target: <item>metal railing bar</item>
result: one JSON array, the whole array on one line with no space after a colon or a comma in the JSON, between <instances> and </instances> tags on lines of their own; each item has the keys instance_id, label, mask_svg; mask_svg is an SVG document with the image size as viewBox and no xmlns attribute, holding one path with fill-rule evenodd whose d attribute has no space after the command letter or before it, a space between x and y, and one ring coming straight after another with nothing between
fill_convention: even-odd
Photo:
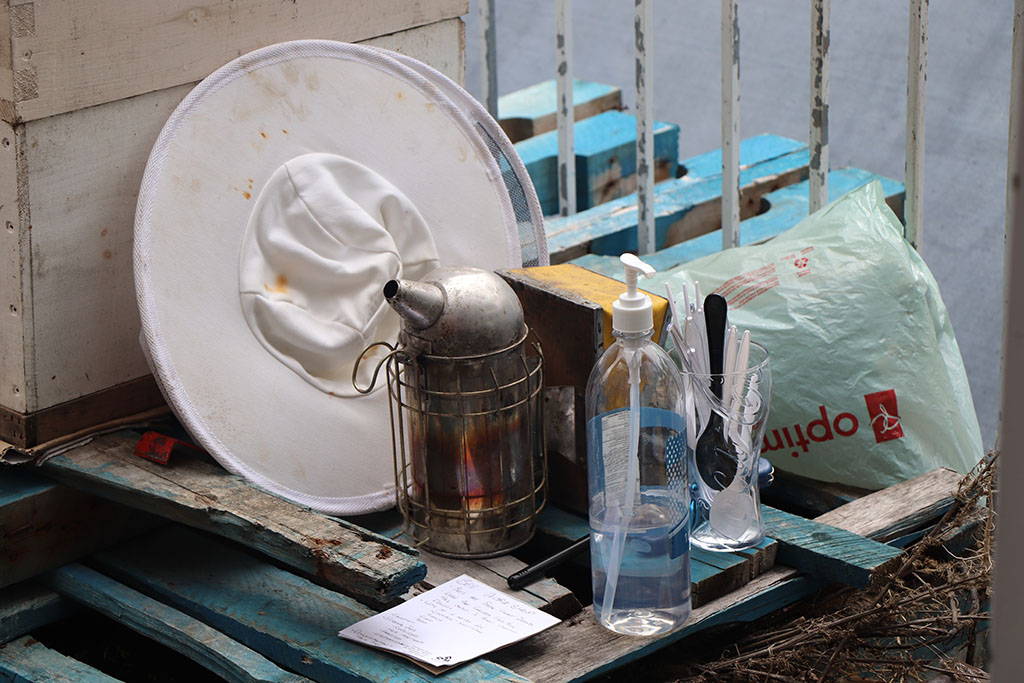
<instances>
[{"instance_id":1,"label":"metal railing bar","mask_svg":"<svg viewBox=\"0 0 1024 683\"><path fill-rule=\"evenodd\" d=\"M576 192L576 176L574 146L574 130L575 116L573 82L572 29L572 0L556 0L555 18L556 24L556 118L558 133L558 190L560 215L565 216L575 214L577 209Z\"/></svg>"},{"instance_id":2,"label":"metal railing bar","mask_svg":"<svg viewBox=\"0 0 1024 683\"><path fill-rule=\"evenodd\" d=\"M907 240L917 249L921 249L923 228L923 185L925 138L925 98L927 47L927 24L928 0L910 0L910 12L908 46L907 105L905 165L905 182L906 199L904 213Z\"/></svg>"},{"instance_id":3,"label":"metal railing bar","mask_svg":"<svg viewBox=\"0 0 1024 683\"><path fill-rule=\"evenodd\" d=\"M812 0L811 17L811 59L809 147L810 151L809 174L809 211L813 213L828 204L829 136L829 63L830 41L830 0Z\"/></svg>"},{"instance_id":4,"label":"metal railing bar","mask_svg":"<svg viewBox=\"0 0 1024 683\"><path fill-rule=\"evenodd\" d=\"M495 0L479 0L479 26L481 33L481 67L482 91L481 100L489 113L493 118L498 119L498 98L496 48L496 29Z\"/></svg>"},{"instance_id":5,"label":"metal railing bar","mask_svg":"<svg viewBox=\"0 0 1024 683\"><path fill-rule=\"evenodd\" d=\"M636 70L637 169L638 254L647 254L654 251L656 244L654 212L654 158L653 113L654 90L653 75L653 41L649 40L653 35L653 0L635 0L635 28Z\"/></svg>"},{"instance_id":6,"label":"metal railing bar","mask_svg":"<svg viewBox=\"0 0 1024 683\"><path fill-rule=\"evenodd\" d=\"M739 169L740 118L740 37L737 0L722 0L721 7L722 87L721 115L722 131L722 250L739 245L740 213Z\"/></svg>"}]
</instances>

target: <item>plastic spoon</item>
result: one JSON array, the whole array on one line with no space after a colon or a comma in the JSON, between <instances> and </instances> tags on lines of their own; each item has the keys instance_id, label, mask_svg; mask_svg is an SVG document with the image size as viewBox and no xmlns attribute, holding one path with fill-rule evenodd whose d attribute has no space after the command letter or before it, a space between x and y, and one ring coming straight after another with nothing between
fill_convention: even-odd
<instances>
[{"instance_id":1,"label":"plastic spoon","mask_svg":"<svg viewBox=\"0 0 1024 683\"><path fill-rule=\"evenodd\" d=\"M749 528L756 516L754 491L749 479L752 458L748 457L751 449L750 443L752 427L749 423L760 406L756 405L757 377L753 376L750 380L743 406L743 424L734 423L731 435L744 456L738 458L739 467L733 479L725 489L718 492L712 501L709 517L710 526L717 533L728 538L739 541Z\"/></svg>"},{"instance_id":2,"label":"plastic spoon","mask_svg":"<svg viewBox=\"0 0 1024 683\"><path fill-rule=\"evenodd\" d=\"M724 431L723 419L716 410L711 410L707 426L698 440L695 455L698 473L705 485L715 490L722 490L734 479L736 471L736 463ZM721 403L722 395L722 383L723 357L727 319L727 302L722 296L712 293L707 296L704 302L704 316L707 327L708 357L711 379L710 388L716 399Z\"/></svg>"},{"instance_id":3,"label":"plastic spoon","mask_svg":"<svg viewBox=\"0 0 1024 683\"><path fill-rule=\"evenodd\" d=\"M726 410L726 416L731 417L731 405L733 398L733 388L734 380L733 373L735 369L737 354L738 331L735 325L729 326L724 346L724 354L722 395L723 403Z\"/></svg>"}]
</instances>

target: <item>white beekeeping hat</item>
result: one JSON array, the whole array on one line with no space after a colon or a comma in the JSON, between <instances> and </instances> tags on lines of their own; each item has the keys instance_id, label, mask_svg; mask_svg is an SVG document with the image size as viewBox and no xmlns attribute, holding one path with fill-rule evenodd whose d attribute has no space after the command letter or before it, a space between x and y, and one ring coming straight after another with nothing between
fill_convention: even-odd
<instances>
[{"instance_id":1,"label":"white beekeeping hat","mask_svg":"<svg viewBox=\"0 0 1024 683\"><path fill-rule=\"evenodd\" d=\"M297 41L270 46L238 58L202 81L173 112L152 150L140 190L135 224L134 267L144 346L167 401L195 439L227 469L272 492L327 513L354 514L384 509L394 503L391 426L384 383L368 396L357 395L351 384L351 367L369 342L395 339L399 324L381 296L383 284L393 278L419 279L439 265L472 265L489 269L547 264L541 209L524 167L500 128L465 91L430 67L395 53L330 41Z\"/></svg>"}]
</instances>

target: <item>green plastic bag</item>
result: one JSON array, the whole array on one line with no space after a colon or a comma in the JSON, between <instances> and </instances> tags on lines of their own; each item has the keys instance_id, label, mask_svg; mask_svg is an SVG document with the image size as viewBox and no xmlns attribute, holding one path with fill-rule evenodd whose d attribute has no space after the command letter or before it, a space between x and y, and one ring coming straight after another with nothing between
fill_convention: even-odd
<instances>
[{"instance_id":1,"label":"green plastic bag","mask_svg":"<svg viewBox=\"0 0 1024 683\"><path fill-rule=\"evenodd\" d=\"M961 355L936 281L916 251L902 238L902 225L885 203L880 183L876 181L854 191L765 244L731 249L691 262L669 280L676 292L698 280L704 293L716 291L728 300L730 322L770 350L773 381L771 409L762 452L777 468L820 480L878 490L944 465L965 474L982 456L981 436Z\"/></svg>"}]
</instances>

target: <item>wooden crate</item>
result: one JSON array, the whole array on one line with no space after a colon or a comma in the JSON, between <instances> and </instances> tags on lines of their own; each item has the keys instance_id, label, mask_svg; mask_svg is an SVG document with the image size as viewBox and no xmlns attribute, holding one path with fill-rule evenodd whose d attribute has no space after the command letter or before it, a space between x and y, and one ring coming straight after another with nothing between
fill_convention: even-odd
<instances>
[{"instance_id":1,"label":"wooden crate","mask_svg":"<svg viewBox=\"0 0 1024 683\"><path fill-rule=\"evenodd\" d=\"M150 374L138 342L139 324L132 280L131 244L137 191L150 149L170 113L197 82L232 58L268 44L291 39L318 38L366 43L396 50L427 62L458 82L464 81L464 26L460 16L468 11L468 0L306 0L296 3L273 0L208 0L199 3L90 0L38 3L12 0L0 13L0 439L24 447L162 403L162 399Z\"/></svg>"}]
</instances>

